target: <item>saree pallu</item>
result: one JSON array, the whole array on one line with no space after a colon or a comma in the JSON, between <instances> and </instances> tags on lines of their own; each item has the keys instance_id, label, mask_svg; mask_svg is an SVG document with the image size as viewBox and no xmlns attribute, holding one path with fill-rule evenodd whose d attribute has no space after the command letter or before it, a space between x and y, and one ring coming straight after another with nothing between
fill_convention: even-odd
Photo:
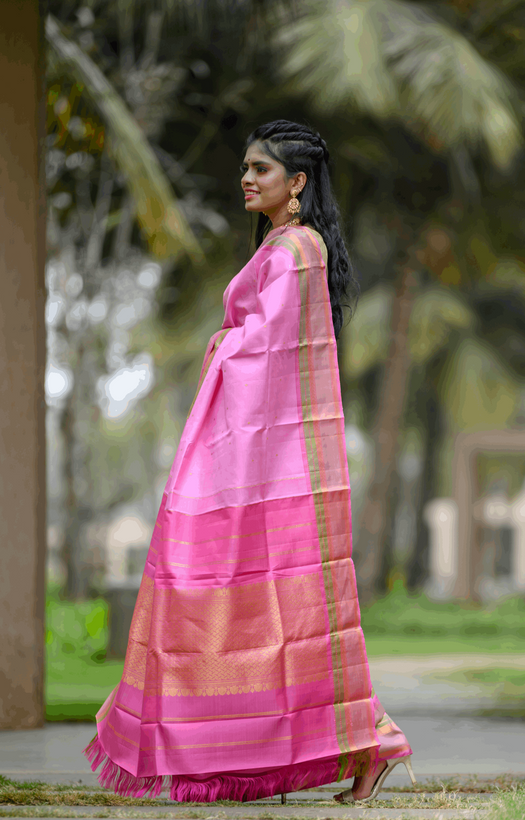
<instances>
[{"instance_id":1,"label":"saree pallu","mask_svg":"<svg viewBox=\"0 0 525 820\"><path fill-rule=\"evenodd\" d=\"M320 234L303 227L274 229L224 293L224 324L208 343L197 390L162 499L135 608L122 680L97 714L97 735L85 751L94 771L103 762L100 783L124 795L155 795L168 786L172 800L247 800L324 784L365 772L380 757L397 757L411 752L402 733L385 714L372 691L359 610L351 548L350 492L336 346L326 274L326 249Z\"/></svg>"}]
</instances>

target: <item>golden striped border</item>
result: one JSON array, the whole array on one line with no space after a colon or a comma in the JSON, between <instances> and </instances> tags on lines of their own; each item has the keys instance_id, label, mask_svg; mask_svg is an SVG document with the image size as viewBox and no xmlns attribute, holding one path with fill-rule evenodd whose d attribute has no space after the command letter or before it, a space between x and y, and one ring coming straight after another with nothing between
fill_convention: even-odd
<instances>
[{"instance_id":1,"label":"golden striped border","mask_svg":"<svg viewBox=\"0 0 525 820\"><path fill-rule=\"evenodd\" d=\"M302 226L270 240L265 244L287 250L293 257L298 273L301 304L299 338L299 368L304 436L313 498L315 509L329 622L334 685L334 705L337 739L341 752L352 752L356 750L352 729L347 719L345 704L354 699L351 684L347 676L346 654L338 621L338 604L335 593L335 580L332 574L333 546L333 522L324 497L327 490L326 467L319 419L316 378L321 370L319 366L322 356L323 374L328 370L330 374L331 398L336 407L340 404L337 350L333 329L327 278L313 275L312 268L326 271L326 248L320 234ZM343 475L348 471L343 436L338 436L336 457ZM330 351L315 350L312 341L321 334L326 338L333 340ZM311 305L323 304L322 326L315 328ZM347 511L346 528L350 538L351 526L348 504L344 506Z\"/></svg>"}]
</instances>

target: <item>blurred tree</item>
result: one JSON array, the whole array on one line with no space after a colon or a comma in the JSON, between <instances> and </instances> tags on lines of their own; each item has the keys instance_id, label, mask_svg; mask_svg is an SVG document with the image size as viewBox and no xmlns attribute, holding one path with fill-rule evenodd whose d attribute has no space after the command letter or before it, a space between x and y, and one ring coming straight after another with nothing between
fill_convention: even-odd
<instances>
[{"instance_id":1,"label":"blurred tree","mask_svg":"<svg viewBox=\"0 0 525 820\"><path fill-rule=\"evenodd\" d=\"M109 142L111 152L124 175L134 202L135 212L150 241L152 252L159 258L169 257L176 260L182 252L187 252L193 261L202 261L202 253L184 214L177 203L173 191L145 134L122 99L93 60L76 44L62 33L56 20L49 14L46 23L46 36L63 68L68 69L92 100L110 136ZM154 44L147 39L144 50L141 82L147 89L153 79L159 80L158 73L166 75L173 66L162 66L164 72L159 72L156 64ZM155 111L142 100L150 119L150 131L158 129L162 118L162 108L158 105ZM100 249L102 232L98 218L99 229L93 233L86 262L91 263L95 253L95 245ZM108 211L110 197L102 194L100 207ZM171 71L171 79L178 73Z\"/></svg>"},{"instance_id":2,"label":"blurred tree","mask_svg":"<svg viewBox=\"0 0 525 820\"><path fill-rule=\"evenodd\" d=\"M246 99L254 84L249 71L267 8L261 2L158 2L153 9L145 0L92 0L88 3L51 0L45 31L49 42L48 85L49 292L56 310L50 323L50 349L58 381L67 371L69 388L50 402L61 416L67 504L67 519L63 554L67 565L66 593L72 598L86 594L91 570L81 556L88 522L101 519L123 502L149 496L165 458L156 451L158 435L168 435L170 453L181 420L192 400L201 351L221 320L219 294L235 271L229 227L220 207L231 201L231 176L237 172L238 158L232 149L217 162L216 150L231 119L248 109ZM99 458L108 432L105 420L121 378L128 374L145 379L141 396L150 393L147 405L131 414L144 422L130 431L129 419L111 433L128 452L124 458ZM153 287L147 300L140 282L148 269L145 245L162 262L160 287ZM145 426L144 414L152 417L146 437L150 444L138 459L136 443ZM169 415L162 404L161 393L177 384ZM164 324L162 337L148 314L155 306ZM156 386L147 374L149 356L160 369ZM210 150L213 176L206 174L202 156ZM227 183L218 193L216 180ZM171 418L165 425L158 412ZM110 466L114 462L120 465L120 474ZM145 507L154 515L154 501Z\"/></svg>"},{"instance_id":3,"label":"blurred tree","mask_svg":"<svg viewBox=\"0 0 525 820\"><path fill-rule=\"evenodd\" d=\"M103 481L93 439L104 406L111 418L118 378L127 375L143 381L142 395L152 389L153 378L147 357L137 364L129 331L150 314L159 277L141 250L141 238L134 235L134 221L138 222L152 252L169 266L196 270L196 262L204 276L203 254L190 223L203 235L220 238L228 227L223 217L202 203L203 195L181 164L157 146L167 118L173 114L171 105L187 79L187 70L172 62L158 61L163 14L157 10L149 12L142 50L130 60L129 15L117 15L122 40L116 77L126 93L123 99L88 52L94 49L95 16L88 6L67 4L70 15L75 10L77 19L71 28L79 42L66 35L52 15L47 18L46 33L51 46L49 64L47 181L49 194L48 249L48 319L52 390L50 397L51 410L60 413L64 455L65 509L63 557L67 572L65 591L70 598L86 595L93 573L85 559L85 540L89 524L125 501L135 498L155 482L156 468L152 455L156 442L150 440L149 457L124 461L134 464L133 471L115 481ZM241 103L245 82L219 97L215 107ZM173 193L172 178L186 198L184 209ZM183 255L187 254L191 263L184 263Z\"/></svg>"}]
</instances>

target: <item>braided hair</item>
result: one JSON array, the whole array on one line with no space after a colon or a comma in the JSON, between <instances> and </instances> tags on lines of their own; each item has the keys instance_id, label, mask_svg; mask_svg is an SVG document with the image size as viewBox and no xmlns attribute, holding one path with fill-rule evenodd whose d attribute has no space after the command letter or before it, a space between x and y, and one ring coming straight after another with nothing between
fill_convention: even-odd
<instances>
[{"instance_id":1,"label":"braided hair","mask_svg":"<svg viewBox=\"0 0 525 820\"><path fill-rule=\"evenodd\" d=\"M359 293L359 286L353 274L353 268L339 226L339 211L332 194L328 168L329 154L326 143L317 132L304 125L285 120L277 120L257 127L249 136L246 142L246 149L254 142L260 143L265 153L283 165L288 179L302 171L307 175L306 184L297 197L301 204L301 223L310 225L323 237L328 253L327 275L335 337L337 338L343 326L343 313L340 301L343 296L352 298L353 306L344 304L352 313ZM256 247L259 247L272 225L271 220L264 213L259 213L256 231Z\"/></svg>"}]
</instances>

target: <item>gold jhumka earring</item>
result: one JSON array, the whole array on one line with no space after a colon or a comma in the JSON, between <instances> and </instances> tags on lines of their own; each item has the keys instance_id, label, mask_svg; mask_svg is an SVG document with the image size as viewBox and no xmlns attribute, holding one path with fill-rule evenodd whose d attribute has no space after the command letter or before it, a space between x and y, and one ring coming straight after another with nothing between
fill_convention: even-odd
<instances>
[{"instance_id":1,"label":"gold jhumka earring","mask_svg":"<svg viewBox=\"0 0 525 820\"><path fill-rule=\"evenodd\" d=\"M297 198L297 190L290 190L291 197L287 205L287 209L290 214L295 217L286 223L287 226L294 226L300 224L300 219L298 215L300 211L301 207L301 203Z\"/></svg>"}]
</instances>

